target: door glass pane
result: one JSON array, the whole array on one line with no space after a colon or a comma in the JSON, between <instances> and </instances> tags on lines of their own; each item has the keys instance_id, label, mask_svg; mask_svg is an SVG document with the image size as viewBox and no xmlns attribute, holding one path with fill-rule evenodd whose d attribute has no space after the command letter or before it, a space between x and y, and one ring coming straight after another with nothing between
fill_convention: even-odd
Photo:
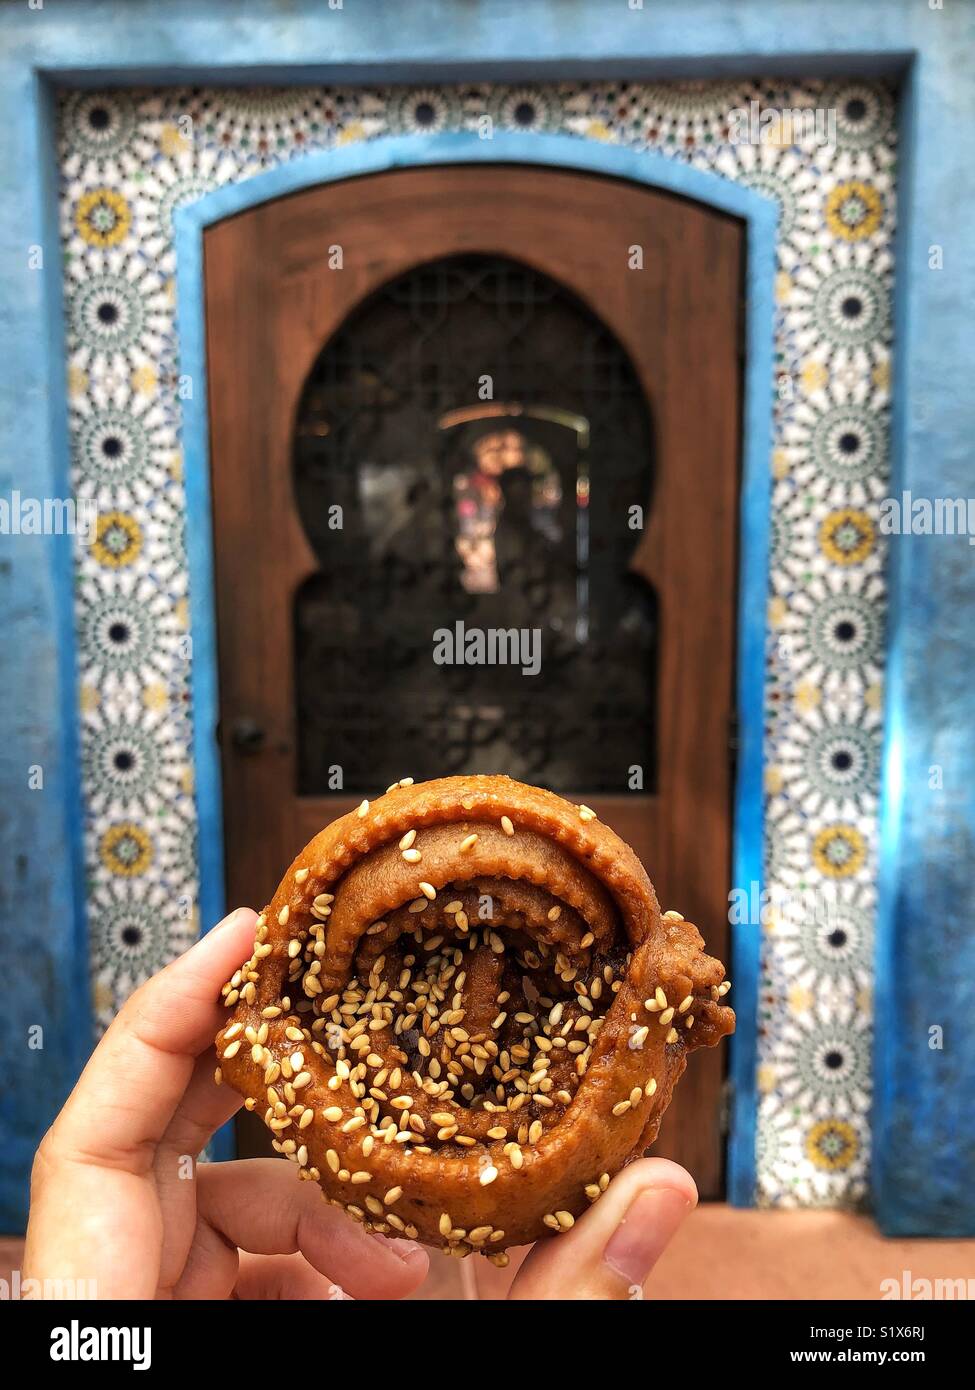
<instances>
[{"instance_id":1,"label":"door glass pane","mask_svg":"<svg viewBox=\"0 0 975 1390\"><path fill-rule=\"evenodd\" d=\"M640 766L646 791L654 788L656 611L653 592L630 564L641 534L631 509L650 507L652 441L649 408L625 351L588 307L552 279L506 258L470 255L424 264L394 281L359 306L323 350L309 375L297 413L294 449L295 499L321 568L296 596L295 617L299 792L370 793L407 773L418 779L458 772L502 772L564 792L626 791L630 767Z\"/></svg>"}]
</instances>

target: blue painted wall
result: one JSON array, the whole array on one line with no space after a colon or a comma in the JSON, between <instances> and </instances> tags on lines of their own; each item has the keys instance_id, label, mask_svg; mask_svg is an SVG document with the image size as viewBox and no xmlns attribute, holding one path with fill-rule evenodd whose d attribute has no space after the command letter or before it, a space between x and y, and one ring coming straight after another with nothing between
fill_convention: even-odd
<instances>
[{"instance_id":1,"label":"blue painted wall","mask_svg":"<svg viewBox=\"0 0 975 1390\"><path fill-rule=\"evenodd\" d=\"M584 0L346 1L340 12L311 0L241 6L231 0L54 4L38 11L14 2L0 9L0 325L5 349L0 382L1 488L42 497L65 495L67 469L50 84L204 81L250 82L487 77L631 76L908 71L912 74L902 119L906 158L899 183L901 243L898 271L894 455L897 485L927 498L973 495L971 362L975 359L975 265L963 242L975 222L974 87L968 75L975 30L975 6L955 0L934 11L922 0L849 0L811 5L802 0L648 0L642 11ZM893 541L878 965L874 1199L886 1231L975 1233L975 1036L967 1025L975 1002L975 891L971 857L975 816L975 623L975 552L962 542L914 536ZM6 1083L0 1113L0 1225L15 1230L24 1217L26 1157L44 1123L38 1093L55 1108L89 1044L74 720L70 554L66 538L1 538L0 573L8 623L2 658L0 880L9 902L0 942L0 973L19 988L0 1015ZM44 1050L27 1051L26 1029L37 1022L46 1028ZM44 791L27 791L27 768L43 767ZM26 271L30 246L44 249L44 270ZM927 267L930 244L944 247L944 271ZM943 766L944 791L931 795L929 768ZM934 1024L945 1028L941 1052L927 1046Z\"/></svg>"}]
</instances>

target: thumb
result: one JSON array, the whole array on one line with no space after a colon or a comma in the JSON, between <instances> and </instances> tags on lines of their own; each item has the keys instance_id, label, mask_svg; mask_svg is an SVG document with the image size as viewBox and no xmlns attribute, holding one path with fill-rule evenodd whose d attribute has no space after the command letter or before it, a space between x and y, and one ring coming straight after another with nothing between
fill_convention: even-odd
<instances>
[{"instance_id":1,"label":"thumb","mask_svg":"<svg viewBox=\"0 0 975 1390\"><path fill-rule=\"evenodd\" d=\"M697 1205L697 1192L692 1177L680 1166L665 1159L646 1159L634 1162L618 1174L602 1197L565 1234L537 1243L514 1279L508 1297L517 1300L622 1300L642 1298L644 1282L685 1217Z\"/></svg>"}]
</instances>

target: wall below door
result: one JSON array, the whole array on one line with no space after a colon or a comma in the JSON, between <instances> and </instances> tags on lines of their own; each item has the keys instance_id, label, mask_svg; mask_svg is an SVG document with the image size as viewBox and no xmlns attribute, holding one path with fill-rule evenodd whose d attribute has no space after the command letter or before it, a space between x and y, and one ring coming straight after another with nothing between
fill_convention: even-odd
<instances>
[{"instance_id":1,"label":"wall below door","mask_svg":"<svg viewBox=\"0 0 975 1390\"><path fill-rule=\"evenodd\" d=\"M864 1197L868 1164L876 803L881 722L884 580L877 516L886 489L895 150L892 93L881 82L752 82L411 89L166 90L69 93L62 101L60 151L74 487L100 504L95 542L77 551L77 615L92 974L97 1016L103 1027L135 984L189 944L198 927L196 824L189 693L188 596L180 442L181 405L194 384L179 378L172 211L218 187L317 151L394 132L492 129L562 133L666 155L746 184L778 202L780 210L776 296L776 416L770 504L775 541L769 582L766 741L766 891L783 895L785 905L760 914L750 892L740 931L763 931L759 1011L757 1195L765 1204L848 1204ZM836 114L828 141L739 143L731 113L748 112L752 101L779 110L805 106ZM834 889L837 907L826 924L814 908Z\"/></svg>"}]
</instances>

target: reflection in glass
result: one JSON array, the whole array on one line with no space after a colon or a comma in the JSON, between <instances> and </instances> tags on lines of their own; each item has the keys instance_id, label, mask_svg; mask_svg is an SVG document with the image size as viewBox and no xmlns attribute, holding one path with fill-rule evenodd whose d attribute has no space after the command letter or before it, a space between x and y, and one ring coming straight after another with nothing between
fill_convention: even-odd
<instances>
[{"instance_id":1,"label":"reflection in glass","mask_svg":"<svg viewBox=\"0 0 975 1390\"><path fill-rule=\"evenodd\" d=\"M301 791L371 793L406 773L418 778L463 771L503 771L562 791L623 791L633 765L642 768L644 790L654 785L655 595L629 564L641 534L628 526L631 506L649 507L651 476L651 429L646 400L623 348L587 308L547 277L503 258L466 255L419 267L363 303L325 347L308 378L295 422L294 481L298 510L320 561L320 571L295 597L297 727ZM538 675L528 676L516 665L436 665L432 659L434 632L459 623L472 630L537 630L543 655ZM488 373L495 399L478 400L478 381Z\"/></svg>"}]
</instances>

